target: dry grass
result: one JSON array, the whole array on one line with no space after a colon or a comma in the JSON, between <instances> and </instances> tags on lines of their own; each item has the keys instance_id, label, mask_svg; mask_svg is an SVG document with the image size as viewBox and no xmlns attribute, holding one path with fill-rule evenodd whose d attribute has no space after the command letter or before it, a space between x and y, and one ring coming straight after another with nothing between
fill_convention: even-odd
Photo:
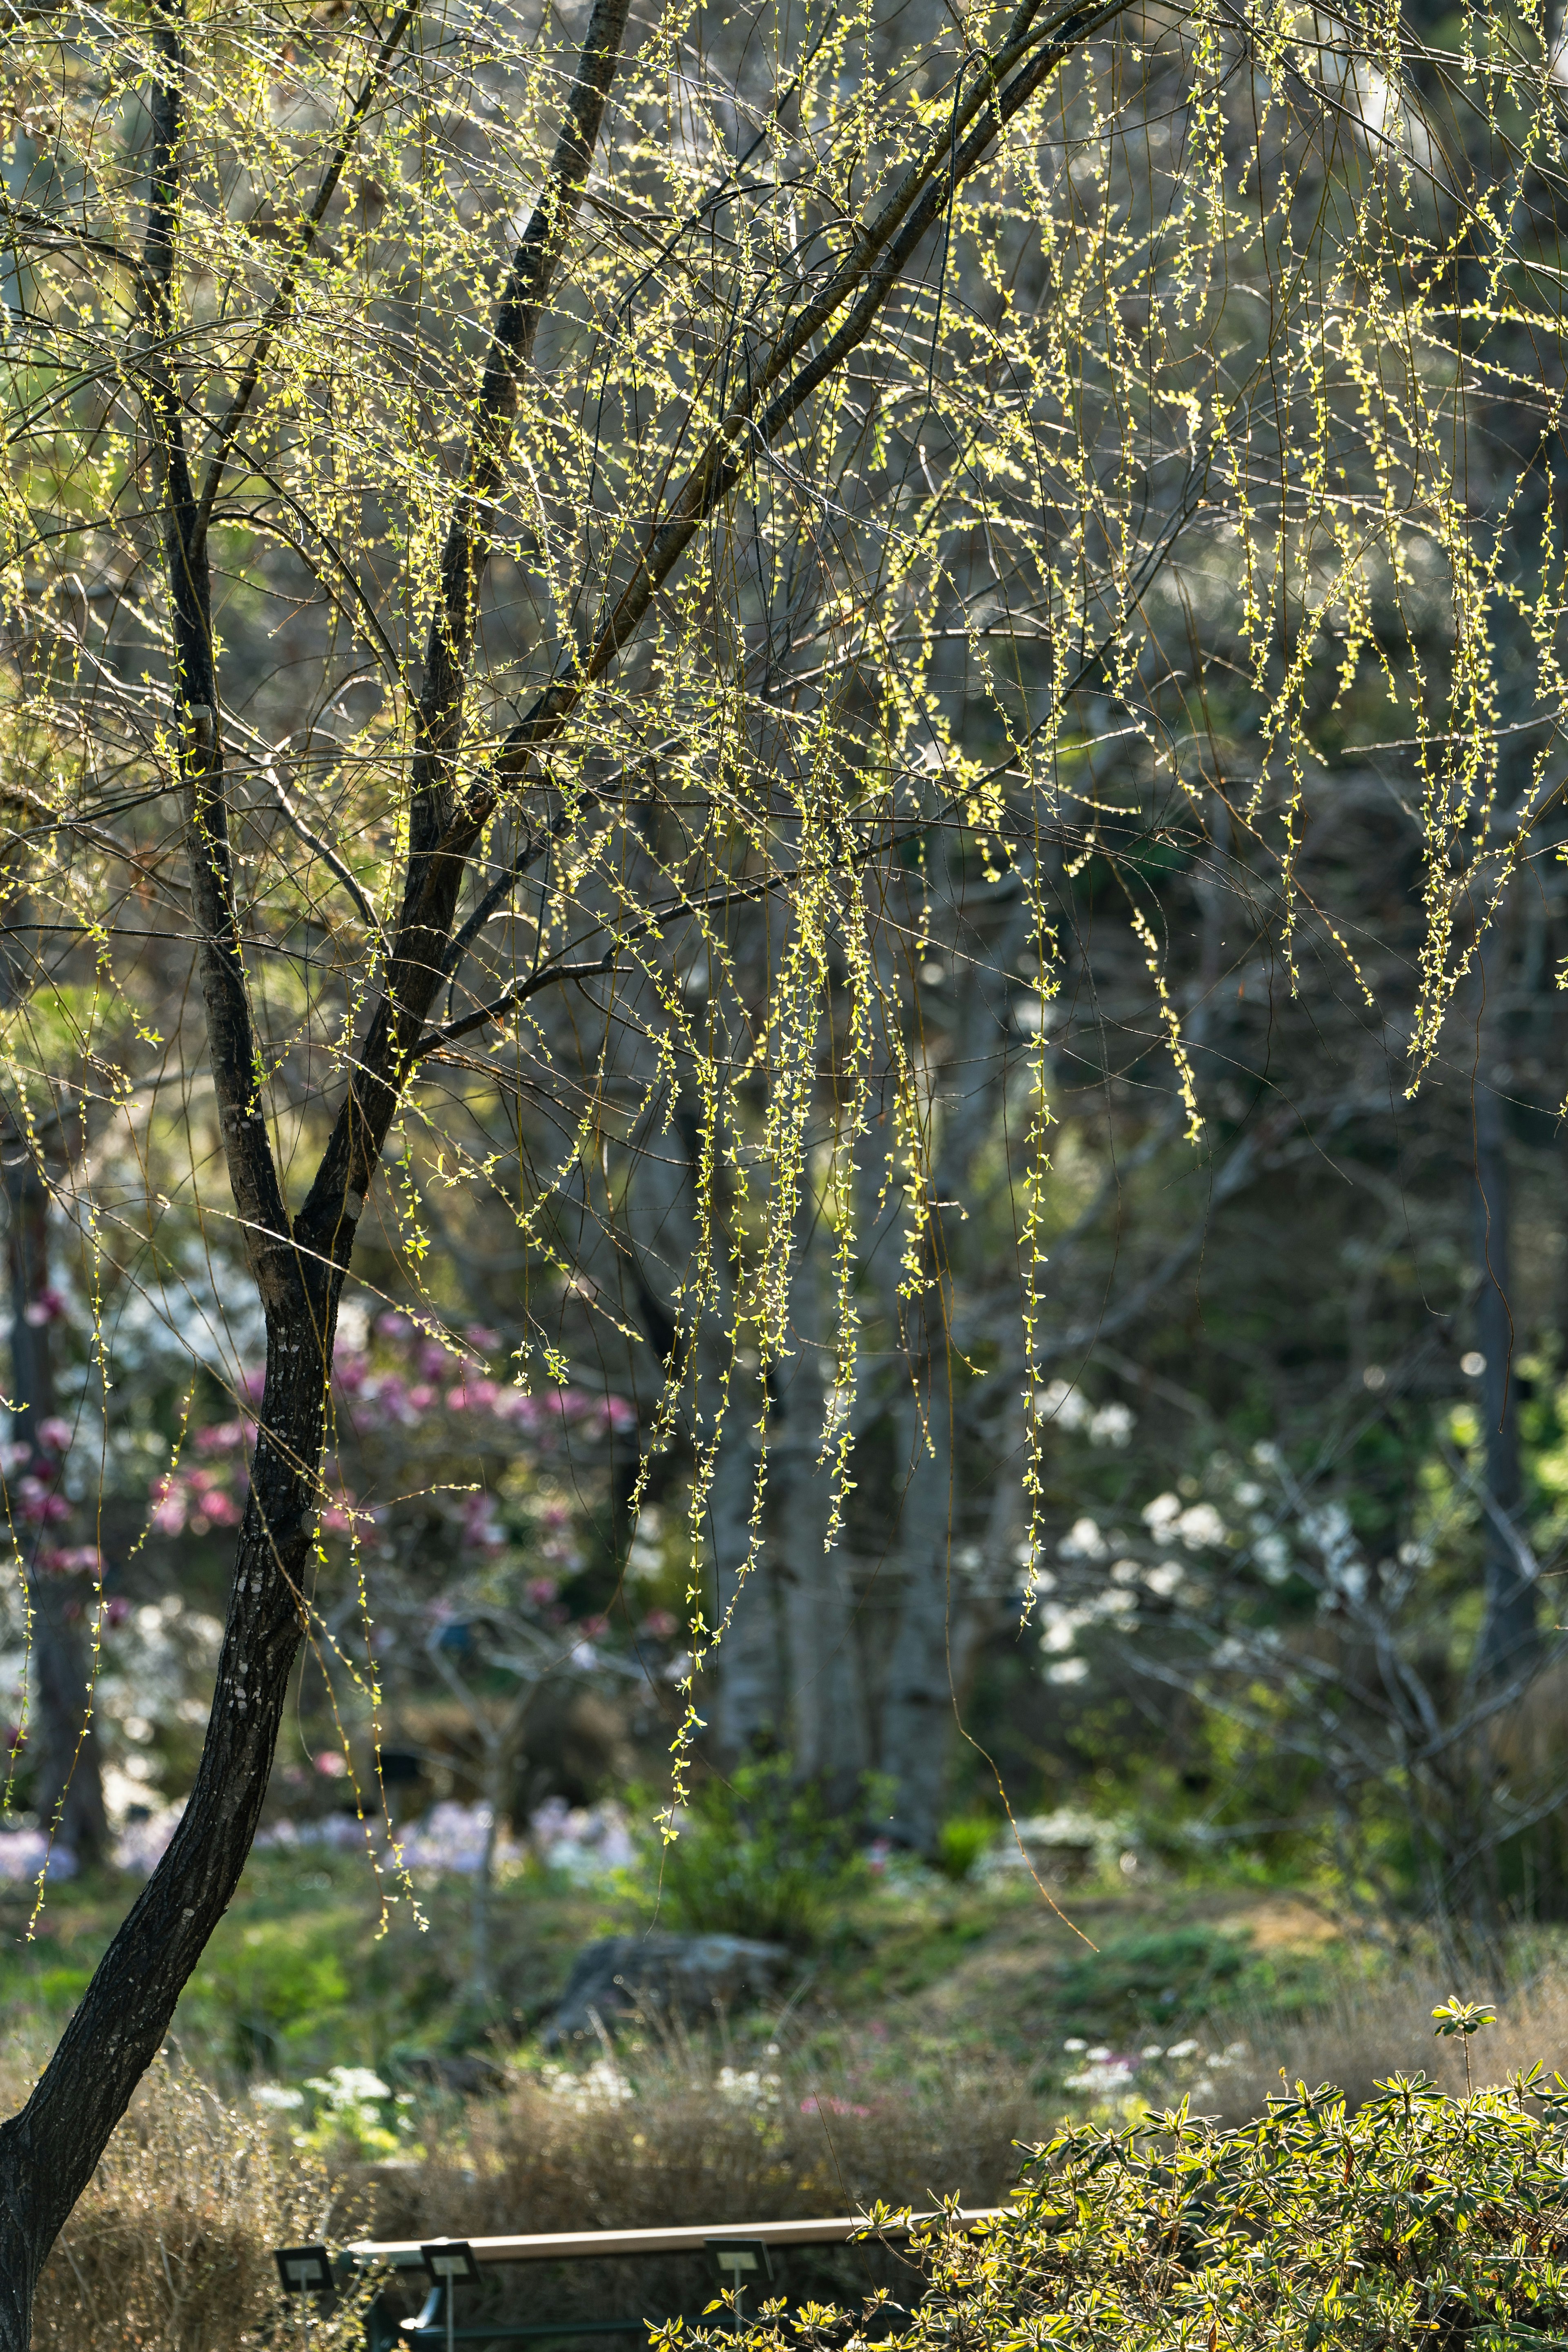
<instances>
[{"instance_id":1,"label":"dry grass","mask_svg":"<svg viewBox=\"0 0 1568 2352\"><path fill-rule=\"evenodd\" d=\"M1038 2137L1048 2128L1055 2105L1031 2095L1016 2072L968 2065L884 2079L851 2053L835 2072L766 2054L728 2057L721 2047L669 2039L548 2082L521 2074L502 2096L432 2107L426 2118L424 2160L331 2170L318 2154L296 2147L279 2126L226 2105L187 2074L167 2065L154 2069L57 2247L42 2281L35 2331L36 2352L243 2352L281 2337L272 2248L327 2235L456 2236L712 2220L716 2223L855 2210L878 2199L908 2204L958 2190L967 2203L998 2201L1016 2170L1016 2142ZM1434 2039L1431 2009L1456 1988L1433 1973L1413 1970L1345 1983L1331 2003L1307 2021L1284 2023L1259 2014L1226 2029L1248 2053L1195 2104L1237 2122L1258 2111L1280 2077L1332 2082L1363 2099L1377 2079L1419 2067L1452 2091L1465 2087L1458 2044ZM467 2318L482 2316L479 2295L540 2315L698 2312L714 2291L703 2266L691 2262L505 2273L479 2292ZM1471 2046L1478 2084L1542 2062L1568 2073L1568 1978L1559 1968L1501 2001L1501 2020ZM827 2297L899 2284L901 2266L894 2255L860 2249L795 2254L774 2290ZM359 2344L358 2314L341 2314L316 2333L321 2346ZM0 2096L12 2105L24 2089L24 2063L14 2054Z\"/></svg>"},{"instance_id":2,"label":"dry grass","mask_svg":"<svg viewBox=\"0 0 1568 2352\"><path fill-rule=\"evenodd\" d=\"M1032 2135L1044 2117L1012 2076L958 2073L915 2086L875 2087L847 2068L831 2076L784 2068L766 2056L726 2069L722 2053L694 2044L658 2048L620 2062L637 2074L612 2075L606 2063L550 2089L523 2075L505 2096L433 2111L426 2161L395 2166L330 2165L278 2126L226 2104L188 2074L163 2063L149 2077L46 2265L35 2315L34 2352L236 2352L284 2341L272 2248L329 2237L466 2235L698 2221L741 2221L855 2210L878 2197L919 2203L955 2185L970 2202L998 2199L1016 2170L1012 2141ZM714 2290L703 2263L581 2264L551 2277L530 2273L526 2291L549 2313L700 2310ZM796 2261L779 2283L789 2293L858 2291L901 2265L888 2256L853 2251ZM320 2347L363 2342L363 2297L312 2332ZM26 2095L26 2074L15 2055L0 2089L8 2107ZM521 2292L514 2274L499 2275L490 2300L515 2304Z\"/></svg>"},{"instance_id":3,"label":"dry grass","mask_svg":"<svg viewBox=\"0 0 1568 2352\"><path fill-rule=\"evenodd\" d=\"M293 2149L282 2152L269 2133L161 2063L149 2076L47 2263L39 2286L33 2335L34 2352L236 2352L278 2341L279 2305L273 2247L321 2239L333 2216L334 2193L322 2161ZM313 2331L319 2346L363 2343L363 2296Z\"/></svg>"},{"instance_id":4,"label":"dry grass","mask_svg":"<svg viewBox=\"0 0 1568 2352\"><path fill-rule=\"evenodd\" d=\"M1268 2094L1279 2092L1281 2072L1289 2083L1333 2084L1358 2105L1391 2074L1422 2072L1450 2094L1462 2094L1466 2087L1465 2058L1458 2041L1436 2038L1431 2011L1458 1990L1467 1999L1484 1998L1487 1985L1457 1984L1433 1969L1414 1968L1345 1982L1331 2000L1306 2018L1288 2022L1262 2016L1236 2019L1231 2038L1246 2039L1248 2057L1215 2078L1215 2095L1196 2104L1237 2123L1259 2113ZM1499 2021L1471 2040L1470 2055L1475 2085L1496 2085L1538 2063L1568 2074L1568 1977L1558 1965L1498 1998Z\"/></svg>"},{"instance_id":5,"label":"dry grass","mask_svg":"<svg viewBox=\"0 0 1568 2352\"><path fill-rule=\"evenodd\" d=\"M505 2096L468 2107L458 2128L418 2170L381 2172L378 2225L385 2231L405 2196L416 2199L425 2224L456 2234L674 2224L701 2215L730 2221L853 2211L871 2201L922 2202L956 2189L968 2203L995 2202L1017 2173L1015 2141L1037 2135L1047 2115L1013 2071L1000 2067L933 2069L924 2079L883 2081L852 2060L829 2072L756 2053L729 2061L721 2048L684 2041L600 2059L588 2071L544 2084L522 2074Z\"/></svg>"},{"instance_id":6,"label":"dry grass","mask_svg":"<svg viewBox=\"0 0 1568 2352\"><path fill-rule=\"evenodd\" d=\"M361 2178L376 2191L378 2235L478 2235L765 2220L858 2211L876 2200L922 2205L956 2189L969 2204L1001 2201L1018 2169L1015 2142L1038 2136L1047 2113L1014 2074L1000 2069L941 2071L923 2082L879 2083L850 2063L829 2074L761 2054L727 2065L721 2051L697 2043L672 2043L598 2062L589 2072L550 2087L522 2076L506 2095L468 2108L419 2166L374 2168ZM636 2308L657 2315L700 2311L714 2292L710 2272L700 2262L639 2262L634 2269L581 2263L548 2277L530 2269L529 2295L552 2317ZM797 2254L783 2264L774 2290L795 2295L858 2293L902 2270L898 2259L858 2249ZM514 2282L497 2290L502 2304L521 2292Z\"/></svg>"}]
</instances>

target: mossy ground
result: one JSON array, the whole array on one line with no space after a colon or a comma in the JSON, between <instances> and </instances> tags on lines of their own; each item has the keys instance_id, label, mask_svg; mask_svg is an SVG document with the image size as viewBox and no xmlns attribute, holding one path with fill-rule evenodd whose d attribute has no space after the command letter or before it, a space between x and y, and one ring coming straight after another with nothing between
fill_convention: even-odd
<instances>
[{"instance_id":1,"label":"mossy ground","mask_svg":"<svg viewBox=\"0 0 1568 2352\"><path fill-rule=\"evenodd\" d=\"M1060 2044L1073 2036L1122 2047L1270 2017L1287 2022L1319 2007L1370 1960L1315 1900L1287 1889L1208 1880L1093 1878L1048 1898L1024 1872L953 1882L931 1871L900 1871L852 1890L785 1986L793 2045L831 2051L848 2042L891 2072L920 2058L959 2055L1012 2063L1045 2091L1066 2071ZM656 1889L628 1879L607 1889L581 1889L532 1867L504 1874L491 1901L492 1996L478 1999L470 1989L471 1888L463 1879L439 1878L395 1901L363 1854L257 1853L179 2008L174 2039L204 2073L232 2088L258 2076L287 2083L342 2063L397 2073L420 2056L531 2048L585 1940L639 1927L657 1916ZM135 1889L131 1882L105 1874L51 1888L27 1941L32 1890L0 1890L0 2015L34 2040L62 2025Z\"/></svg>"}]
</instances>

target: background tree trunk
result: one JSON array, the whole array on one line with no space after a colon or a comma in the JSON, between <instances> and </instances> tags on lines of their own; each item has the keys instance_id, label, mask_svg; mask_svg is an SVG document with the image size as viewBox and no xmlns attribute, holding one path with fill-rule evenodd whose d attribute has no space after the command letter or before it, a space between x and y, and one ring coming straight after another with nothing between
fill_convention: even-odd
<instances>
[{"instance_id":1,"label":"background tree trunk","mask_svg":"<svg viewBox=\"0 0 1568 2352\"><path fill-rule=\"evenodd\" d=\"M32 1651L36 1708L32 1732L32 1796L40 1822L85 1865L97 1865L107 1857L109 1836L102 1789L100 1746L91 1716L92 1648L78 1586L47 1568L47 1525L17 1518L16 1526L33 1615ZM47 1292L50 1191L26 1139L14 1137L0 1157L8 1218L6 1249L9 1286L12 1431L24 1455L12 1475L33 1479L52 1496L61 1486L60 1453L44 1444L40 1431L56 1412Z\"/></svg>"},{"instance_id":2,"label":"background tree trunk","mask_svg":"<svg viewBox=\"0 0 1568 2352\"><path fill-rule=\"evenodd\" d=\"M1475 1232L1479 1289L1477 1305L1477 1342L1486 1364L1480 1381L1489 1507L1485 1526L1485 1611L1475 1665L1479 1679L1494 1684L1515 1677L1531 1665L1539 1649L1537 1591L1511 1534L1518 1528L1522 1498L1518 1423L1519 1378L1510 1302L1512 1222L1502 1089L1504 1038L1494 999L1502 960L1501 943L1481 961L1480 988L1493 996L1493 1006L1483 1011L1479 1034L1479 1059L1473 1092L1475 1166Z\"/></svg>"}]
</instances>

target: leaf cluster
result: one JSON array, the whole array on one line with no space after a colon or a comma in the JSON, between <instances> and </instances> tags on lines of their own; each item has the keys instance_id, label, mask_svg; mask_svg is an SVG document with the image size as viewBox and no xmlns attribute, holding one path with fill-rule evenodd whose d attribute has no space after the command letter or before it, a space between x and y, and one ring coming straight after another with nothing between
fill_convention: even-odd
<instances>
[{"instance_id":1,"label":"leaf cluster","mask_svg":"<svg viewBox=\"0 0 1568 2352\"><path fill-rule=\"evenodd\" d=\"M1504 2088L1451 2099L1420 2075L1390 2077L1375 2098L1352 2115L1341 2092L1302 2084L1270 2101L1267 2116L1240 2129L1221 2130L1181 2106L1150 2125L1118 2133L1074 2125L1030 2151L1013 2208L994 2226L972 2235L940 2220L915 2234L929 2289L896 2340L901 2352L966 2343L1013 2352L1059 2342L1103 2352L1251 2351L1462 2346L1482 2352L1568 2341L1568 2201L1561 2103L1536 2071ZM795 2324L774 2317L769 2345L834 2340L843 2315L802 2314Z\"/></svg>"}]
</instances>

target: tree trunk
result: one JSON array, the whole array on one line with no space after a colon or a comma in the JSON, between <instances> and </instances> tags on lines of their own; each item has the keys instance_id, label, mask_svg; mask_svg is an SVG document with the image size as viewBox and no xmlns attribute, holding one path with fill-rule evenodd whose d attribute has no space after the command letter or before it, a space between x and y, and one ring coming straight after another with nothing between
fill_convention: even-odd
<instances>
[{"instance_id":1,"label":"tree trunk","mask_svg":"<svg viewBox=\"0 0 1568 2352\"><path fill-rule=\"evenodd\" d=\"M209 1724L194 1788L171 1844L114 1937L26 2107L0 2126L0 2352L26 2352L37 2273L145 2071L162 2046L179 1996L232 1896L257 1827L302 1625L301 1601L315 1517L314 1470L321 1454L324 1385L341 1282L340 1271L295 1318L269 1317L267 1373L254 1463Z\"/></svg>"},{"instance_id":2,"label":"tree trunk","mask_svg":"<svg viewBox=\"0 0 1568 2352\"><path fill-rule=\"evenodd\" d=\"M848 1558L841 1547L825 1549L829 1501L829 1473L816 1462L815 1444L792 1445L780 1488L777 1542L790 1674L792 1748L798 1779L818 1783L831 1806L853 1809L869 1759L867 1711L855 1632L855 1597L850 1587Z\"/></svg>"},{"instance_id":3,"label":"tree trunk","mask_svg":"<svg viewBox=\"0 0 1568 2352\"><path fill-rule=\"evenodd\" d=\"M1527 1671L1539 1651L1537 1592L1515 1537L1523 1496L1518 1435L1516 1339L1510 1307L1511 1205L1506 1148L1506 1125L1496 1074L1501 1041L1495 1017L1482 1024L1480 1062L1473 1092L1474 1216L1479 1283L1476 1338L1486 1365L1481 1379L1481 1409L1486 1448L1485 1606L1475 1665L1479 1679L1496 1685Z\"/></svg>"},{"instance_id":4,"label":"tree trunk","mask_svg":"<svg viewBox=\"0 0 1568 2352\"><path fill-rule=\"evenodd\" d=\"M798 1336L793 1358L778 1370L774 1445L769 1495L769 1549L782 1591L790 1691L791 1745L797 1778L818 1783L831 1806L855 1810L868 1759L867 1716L856 1643L847 1557L841 1544L826 1549L831 1507L832 1467L820 1462L824 1399L818 1347L830 1324L832 1307L822 1259L835 1239L826 1220L809 1205L799 1222L791 1319Z\"/></svg>"},{"instance_id":5,"label":"tree trunk","mask_svg":"<svg viewBox=\"0 0 1568 2352\"><path fill-rule=\"evenodd\" d=\"M382 994L362 1038L330 1139L298 1218L289 1215L262 1104L230 841L203 500L195 488L184 436L184 408L167 358L176 341L175 247L182 173L184 58L178 9L159 13L151 96L150 198L140 288L155 335L144 378L162 481L178 770L208 1048L229 1180L266 1319L268 1352L252 1468L212 1707L194 1788L170 1845L112 1940L26 2107L0 2126L0 2352L28 2352L34 2289L40 2266L166 2033L181 1992L233 1895L257 1828L302 1632L339 1301L357 1229L445 965L468 856L485 817L457 809L452 770L478 584L489 555L489 505L510 438L515 369L529 362L561 231L579 199L620 52L628 0L596 0L549 173L513 258L479 394L465 483L444 551L441 597L430 628L412 770L409 848L402 906ZM411 10L395 20L383 56L400 41ZM217 453L209 459L209 494L223 468Z\"/></svg>"},{"instance_id":6,"label":"tree trunk","mask_svg":"<svg viewBox=\"0 0 1568 2352\"><path fill-rule=\"evenodd\" d=\"M921 1854L935 1851L945 1769L956 1714L952 1562L953 1464L949 1414L951 1388L945 1349L940 1343L930 1350L921 1397L899 1414L902 1456L908 1466L897 1510L897 1531L889 1564L899 1580L900 1619L889 1663L882 1717L880 1768L897 1783L890 1830L896 1843Z\"/></svg>"},{"instance_id":7,"label":"tree trunk","mask_svg":"<svg viewBox=\"0 0 1568 2352\"><path fill-rule=\"evenodd\" d=\"M778 1615L778 1584L772 1548L764 1538L748 1569L757 1455L742 1401L732 1397L728 1432L721 1444L710 1492L708 1517L719 1622L732 1607L732 1619L708 1668L714 1685L712 1717L716 1757L727 1768L745 1760L769 1743L787 1740L787 1710Z\"/></svg>"},{"instance_id":8,"label":"tree trunk","mask_svg":"<svg viewBox=\"0 0 1568 2352\"><path fill-rule=\"evenodd\" d=\"M76 1577L68 1580L48 1567L48 1528L13 1505L13 1516L33 1618L32 1650L36 1706L31 1790L40 1824L88 1867L102 1863L110 1841L102 1792L100 1744L92 1722L92 1654ZM61 1478L60 1452L47 1445L40 1433L56 1412L48 1309L42 1302L48 1288L48 1187L27 1140L15 1135L0 1158L8 1216L6 1243L9 1282L12 1428L23 1455L11 1477L14 1498L22 1477L36 1482L44 1506L56 1499Z\"/></svg>"}]
</instances>

